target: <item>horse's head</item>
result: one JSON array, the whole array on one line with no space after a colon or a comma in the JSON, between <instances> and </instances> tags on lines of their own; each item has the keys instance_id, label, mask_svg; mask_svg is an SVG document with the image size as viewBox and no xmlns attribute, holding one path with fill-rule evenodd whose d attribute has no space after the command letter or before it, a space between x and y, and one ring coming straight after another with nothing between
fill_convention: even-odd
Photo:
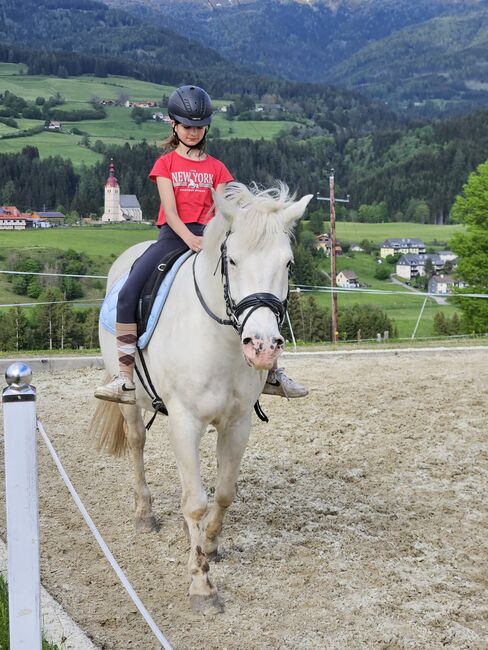
<instances>
[{"instance_id":1,"label":"horse's head","mask_svg":"<svg viewBox=\"0 0 488 650\"><path fill-rule=\"evenodd\" d=\"M293 257L290 241L291 232L297 221L301 218L312 195L308 195L297 201L290 197L286 186L282 185L274 189L259 192L256 188L249 189L240 183L230 183L223 195L214 194L217 215L208 228L208 240L213 240L214 245L221 245L224 282L228 282L229 301L235 318L235 325L239 332L244 355L248 364L259 370L269 370L283 350L284 341L279 328L285 314L288 291L288 276Z\"/></svg>"}]
</instances>

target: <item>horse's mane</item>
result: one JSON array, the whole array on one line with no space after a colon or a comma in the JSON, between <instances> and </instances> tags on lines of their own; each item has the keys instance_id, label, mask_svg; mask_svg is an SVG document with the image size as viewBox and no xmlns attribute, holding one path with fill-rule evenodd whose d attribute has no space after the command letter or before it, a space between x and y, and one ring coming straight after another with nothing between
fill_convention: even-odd
<instances>
[{"instance_id":1,"label":"horse's mane","mask_svg":"<svg viewBox=\"0 0 488 650\"><path fill-rule=\"evenodd\" d=\"M226 204L224 209L233 213L232 226L232 232L239 233L239 238L243 245L252 249L262 249L272 242L278 234L285 232L290 236L293 225L287 227L282 217L282 211L294 203L295 195L291 195L286 184L280 183L275 187L263 190L259 189L255 183L248 187L241 183L233 182L227 185L223 195ZM217 207L216 216L210 222L206 228L204 241L206 246L218 250L218 245L223 239L230 227L229 222Z\"/></svg>"}]
</instances>

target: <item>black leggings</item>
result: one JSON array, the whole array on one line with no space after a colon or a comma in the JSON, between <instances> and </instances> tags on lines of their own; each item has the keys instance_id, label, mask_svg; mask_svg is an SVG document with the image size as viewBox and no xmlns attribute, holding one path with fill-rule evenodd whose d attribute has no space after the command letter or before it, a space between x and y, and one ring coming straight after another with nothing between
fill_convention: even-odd
<instances>
[{"instance_id":1,"label":"black leggings","mask_svg":"<svg viewBox=\"0 0 488 650\"><path fill-rule=\"evenodd\" d=\"M165 255L180 248L188 248L184 241L166 224L161 227L157 241L150 246L135 262L127 279L119 293L117 305L117 323L135 323L139 296L146 282L154 269ZM194 235L202 236L206 225L199 223L193 222L185 224Z\"/></svg>"}]
</instances>

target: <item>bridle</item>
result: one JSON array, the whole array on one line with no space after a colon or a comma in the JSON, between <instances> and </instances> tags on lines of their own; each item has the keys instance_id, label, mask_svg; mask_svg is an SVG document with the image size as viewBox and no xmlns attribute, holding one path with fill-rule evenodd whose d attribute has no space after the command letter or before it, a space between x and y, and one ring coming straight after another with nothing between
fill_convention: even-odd
<instances>
[{"instance_id":1,"label":"bridle","mask_svg":"<svg viewBox=\"0 0 488 650\"><path fill-rule=\"evenodd\" d=\"M268 308L274 313L279 327L283 324L287 309L288 295L283 301L273 294L263 292L253 293L236 303L231 295L229 277L227 247L227 239L231 233L230 229L226 234L225 238L220 247L220 255L219 259L223 286L224 297L226 308L227 319L222 319L213 313L206 303L197 282L195 268L196 259L199 253L194 257L193 264L193 275L195 291L203 308L210 317L219 324L232 326L237 333L241 336L248 319L257 309L264 308ZM242 323L239 322L239 318L248 308L249 310ZM218 264L215 271L216 274Z\"/></svg>"}]
</instances>

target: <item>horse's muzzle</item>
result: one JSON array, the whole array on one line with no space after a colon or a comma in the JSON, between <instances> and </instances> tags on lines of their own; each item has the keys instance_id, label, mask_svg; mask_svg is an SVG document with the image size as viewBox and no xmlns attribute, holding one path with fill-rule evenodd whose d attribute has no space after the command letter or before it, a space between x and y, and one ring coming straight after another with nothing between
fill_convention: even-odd
<instances>
[{"instance_id":1,"label":"horse's muzzle","mask_svg":"<svg viewBox=\"0 0 488 650\"><path fill-rule=\"evenodd\" d=\"M270 370L283 351L284 339L280 336L268 338L261 338L256 336L252 337L248 336L242 340L243 353L246 361L249 365L257 370Z\"/></svg>"}]
</instances>

